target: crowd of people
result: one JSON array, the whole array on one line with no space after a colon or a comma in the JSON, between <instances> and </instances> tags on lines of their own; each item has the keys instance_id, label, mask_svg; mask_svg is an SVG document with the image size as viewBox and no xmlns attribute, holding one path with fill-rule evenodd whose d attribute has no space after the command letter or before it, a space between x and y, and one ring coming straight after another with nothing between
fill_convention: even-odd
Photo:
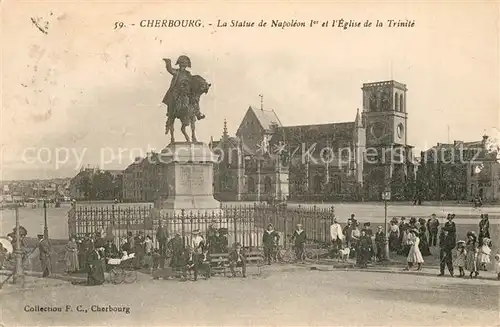
<instances>
[{"instance_id":1,"label":"crowd of people","mask_svg":"<svg viewBox=\"0 0 500 327\"><path fill-rule=\"evenodd\" d=\"M458 277L465 277L467 271L469 278L476 278L481 270L485 271L490 267L492 254L488 214L481 214L478 233L474 231L468 231L464 240L458 240L454 214L448 214L443 225L434 213L428 220L402 217L391 219L387 238L383 226L379 225L374 233L369 222L365 222L362 229L353 213L343 228L334 217L330 229L329 257L355 258L357 266L365 268L371 263L387 260L387 254L405 256L407 264L405 270L421 270L424 263L424 258L431 255L431 248L439 248L440 270L439 276L444 276L446 267L452 277L458 269ZM86 270L88 285L101 285L104 281L104 272L109 269L108 260L114 258L122 258L128 254L134 253L132 265L134 269L148 268L153 271L164 269L166 264L174 271L180 272L184 281L193 272L195 281L201 271L208 279L212 265L210 258L210 253L229 253L229 264L233 276L237 267L241 268L243 276L246 276L246 259L241 244L235 243L229 248L227 228L216 228L212 225L207 228L205 236L198 230L193 230L189 244L185 247L183 238L177 233L170 237L164 222L160 221L156 234L155 243L150 235L145 235L143 231L137 231L135 236L130 231L118 247L114 237L103 237L101 232L86 235L80 239L73 235L64 248L64 258L67 274ZM269 265L277 259L276 254L281 234L270 223L262 234L262 241L265 262ZM51 275L51 265L52 247L50 241L42 235L38 235L38 248L43 277ZM298 223L290 239L295 250L296 261L304 261L304 248L307 238L306 230ZM21 227L19 233L23 256L27 257L26 230ZM500 280L500 254L494 254L494 266ZM8 237L15 249L17 233L15 229ZM0 266L5 258L5 250L0 245Z\"/></svg>"}]
</instances>

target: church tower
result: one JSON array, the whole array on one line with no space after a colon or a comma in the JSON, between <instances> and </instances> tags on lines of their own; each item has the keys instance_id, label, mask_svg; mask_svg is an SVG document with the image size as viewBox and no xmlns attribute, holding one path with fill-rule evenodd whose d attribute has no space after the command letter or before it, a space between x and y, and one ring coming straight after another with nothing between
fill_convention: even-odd
<instances>
[{"instance_id":1,"label":"church tower","mask_svg":"<svg viewBox=\"0 0 500 327\"><path fill-rule=\"evenodd\" d=\"M406 85L393 80L363 84L363 109L362 118L366 132L366 146L367 154L364 165L364 174L365 195L372 200L380 200L382 192L390 190L394 197L405 197L412 192L409 188L409 174L413 171L412 160L412 146L408 146L407 133L407 123L408 119L407 106L407 89Z\"/></svg>"},{"instance_id":2,"label":"church tower","mask_svg":"<svg viewBox=\"0 0 500 327\"><path fill-rule=\"evenodd\" d=\"M367 132L367 146L407 145L407 119L406 96L407 90L406 85L392 80L390 81L363 84L363 114L365 119Z\"/></svg>"}]
</instances>

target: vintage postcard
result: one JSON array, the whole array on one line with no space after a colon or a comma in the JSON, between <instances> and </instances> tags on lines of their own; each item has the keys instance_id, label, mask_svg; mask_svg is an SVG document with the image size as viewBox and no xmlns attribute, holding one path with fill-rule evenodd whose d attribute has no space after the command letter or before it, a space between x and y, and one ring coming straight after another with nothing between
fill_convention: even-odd
<instances>
[{"instance_id":1,"label":"vintage postcard","mask_svg":"<svg viewBox=\"0 0 500 327\"><path fill-rule=\"evenodd\" d=\"M454 2L244 1L5 1L0 2L1 17L0 206L0 326L499 326L500 246L500 164L499 5L498 1Z\"/></svg>"}]
</instances>

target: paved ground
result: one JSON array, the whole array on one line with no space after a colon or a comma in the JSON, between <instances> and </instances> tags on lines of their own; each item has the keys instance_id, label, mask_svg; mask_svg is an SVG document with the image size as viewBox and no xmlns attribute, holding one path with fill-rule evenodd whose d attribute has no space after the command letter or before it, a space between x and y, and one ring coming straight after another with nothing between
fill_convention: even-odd
<instances>
[{"instance_id":1,"label":"paved ground","mask_svg":"<svg viewBox=\"0 0 500 327\"><path fill-rule=\"evenodd\" d=\"M1 323L7 326L54 325L80 326L89 325L136 326L171 325L247 326L254 325L342 325L453 326L496 326L500 323L498 311L500 282L492 279L465 279L435 277L436 271L427 267L423 272L402 273L399 268L388 270L333 270L329 267L321 267L320 271L297 267L292 269L269 269L261 276L252 276L246 279L230 279L219 277L196 282L154 281L145 276L135 284L109 285L90 287L61 284L34 290L0 293ZM129 314L123 313L92 312L92 305L130 308ZM38 306L61 307L63 312L26 312L25 308ZM89 310L86 312L77 312L77 308ZM66 313L66 305L71 306Z\"/></svg>"}]
</instances>

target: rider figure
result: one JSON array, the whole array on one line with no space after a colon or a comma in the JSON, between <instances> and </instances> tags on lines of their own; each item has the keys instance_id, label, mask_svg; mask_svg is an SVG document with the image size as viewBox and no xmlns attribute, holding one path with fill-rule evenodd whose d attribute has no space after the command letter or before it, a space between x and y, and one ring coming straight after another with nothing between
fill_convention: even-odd
<instances>
[{"instance_id":1,"label":"rider figure","mask_svg":"<svg viewBox=\"0 0 500 327\"><path fill-rule=\"evenodd\" d=\"M185 68L191 68L191 62L188 56L181 55L175 64L179 66L179 69L172 68L170 59L164 59L167 71L173 75L170 87L169 88L163 99L163 103L167 105L167 116L174 114L174 111L184 107L188 107L190 104L190 87L191 73ZM195 114L198 120L205 118L205 115L200 112L199 106L195 106Z\"/></svg>"}]
</instances>

